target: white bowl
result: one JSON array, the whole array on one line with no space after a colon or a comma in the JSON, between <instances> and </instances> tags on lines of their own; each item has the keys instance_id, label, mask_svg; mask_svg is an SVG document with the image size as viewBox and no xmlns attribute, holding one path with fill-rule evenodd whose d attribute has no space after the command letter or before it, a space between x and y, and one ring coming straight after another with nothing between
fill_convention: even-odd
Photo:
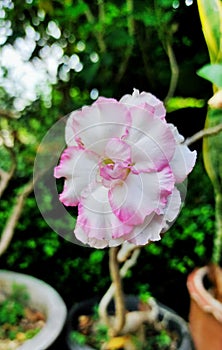
<instances>
[{"instance_id":1,"label":"white bowl","mask_svg":"<svg viewBox=\"0 0 222 350\"><path fill-rule=\"evenodd\" d=\"M0 270L0 281L4 281L5 284L9 286L13 283L25 285L30 296L30 304L42 311L46 316L46 323L39 333L31 339L26 341L20 346L16 350L44 350L48 348L56 339L62 330L67 316L67 311L66 306L63 300L56 290L49 285L43 281L28 275L23 274L5 270Z\"/></svg>"}]
</instances>

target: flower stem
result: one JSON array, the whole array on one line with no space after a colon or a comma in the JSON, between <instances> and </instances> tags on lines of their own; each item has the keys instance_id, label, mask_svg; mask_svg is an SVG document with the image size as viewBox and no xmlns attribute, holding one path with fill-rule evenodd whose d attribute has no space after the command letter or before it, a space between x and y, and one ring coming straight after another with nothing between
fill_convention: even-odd
<instances>
[{"instance_id":1,"label":"flower stem","mask_svg":"<svg viewBox=\"0 0 222 350\"><path fill-rule=\"evenodd\" d=\"M122 285L122 281L120 273L119 264L117 259L117 255L119 250L119 247L111 247L109 253L109 266L111 278L114 286L115 291L114 291L115 313L115 321L113 329L111 330L112 334L110 335L115 336L117 336L121 331L124 326L125 322L125 318L126 312L125 306L124 295Z\"/></svg>"}]
</instances>

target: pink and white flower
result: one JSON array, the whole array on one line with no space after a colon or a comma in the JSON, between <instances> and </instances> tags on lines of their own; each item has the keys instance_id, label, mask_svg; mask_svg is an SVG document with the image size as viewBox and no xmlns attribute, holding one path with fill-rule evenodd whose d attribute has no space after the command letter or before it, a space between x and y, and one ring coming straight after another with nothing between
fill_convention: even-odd
<instances>
[{"instance_id":1,"label":"pink and white flower","mask_svg":"<svg viewBox=\"0 0 222 350\"><path fill-rule=\"evenodd\" d=\"M65 134L67 146L61 157L60 164L55 168L54 175L57 178L65 177L64 189L60 196L60 201L67 206L78 206L78 216L76 226L74 231L76 238L85 244L97 248L119 245L126 241L138 245L144 245L151 241L159 240L162 234L177 217L181 209L182 197L179 184L183 183L195 164L196 152L191 152L183 142L183 138L172 124L168 124L165 119L165 109L163 103L150 93L134 90L133 94L123 96L120 101L101 97L93 104L71 113L67 122Z\"/></svg>"}]
</instances>

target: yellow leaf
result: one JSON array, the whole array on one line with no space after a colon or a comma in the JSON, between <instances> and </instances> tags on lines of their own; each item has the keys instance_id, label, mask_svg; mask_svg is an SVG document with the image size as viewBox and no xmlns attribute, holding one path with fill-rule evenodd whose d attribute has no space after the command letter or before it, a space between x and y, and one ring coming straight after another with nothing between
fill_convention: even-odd
<instances>
[{"instance_id":1,"label":"yellow leaf","mask_svg":"<svg viewBox=\"0 0 222 350\"><path fill-rule=\"evenodd\" d=\"M220 0L197 0L198 8L203 31L208 48L210 57L211 63L215 63L220 62L222 58L222 54L221 50L222 46L222 4Z\"/></svg>"}]
</instances>

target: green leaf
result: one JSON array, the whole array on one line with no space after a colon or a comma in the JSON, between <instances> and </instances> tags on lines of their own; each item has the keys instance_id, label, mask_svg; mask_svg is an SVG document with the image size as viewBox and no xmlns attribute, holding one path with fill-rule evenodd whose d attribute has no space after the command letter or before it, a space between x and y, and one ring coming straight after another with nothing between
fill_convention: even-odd
<instances>
[{"instance_id":1,"label":"green leaf","mask_svg":"<svg viewBox=\"0 0 222 350\"><path fill-rule=\"evenodd\" d=\"M200 108L204 107L205 103L206 102L202 99L198 99L191 97L182 97L176 96L178 97L173 97L168 100L166 104L166 108L168 113L179 110L179 109L188 108Z\"/></svg>"},{"instance_id":2,"label":"green leaf","mask_svg":"<svg viewBox=\"0 0 222 350\"><path fill-rule=\"evenodd\" d=\"M222 88L222 64L207 64L198 70L197 73L199 76L205 79L210 81L211 83L215 84L218 88Z\"/></svg>"}]
</instances>

